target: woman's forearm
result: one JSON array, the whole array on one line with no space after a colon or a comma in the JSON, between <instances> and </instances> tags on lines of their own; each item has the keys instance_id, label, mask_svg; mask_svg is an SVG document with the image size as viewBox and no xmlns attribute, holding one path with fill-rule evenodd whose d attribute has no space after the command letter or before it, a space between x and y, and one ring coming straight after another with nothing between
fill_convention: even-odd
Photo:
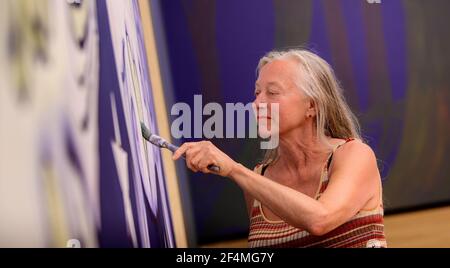
<instances>
[{"instance_id":1,"label":"woman's forearm","mask_svg":"<svg viewBox=\"0 0 450 268\"><path fill-rule=\"evenodd\" d=\"M252 171L238 163L229 177L238 184L242 189L265 205L278 216L286 222L296 227L304 229L313 234L320 235L327 229L326 224L329 215L323 205L316 200L306 195L288 187L275 182Z\"/></svg>"}]
</instances>

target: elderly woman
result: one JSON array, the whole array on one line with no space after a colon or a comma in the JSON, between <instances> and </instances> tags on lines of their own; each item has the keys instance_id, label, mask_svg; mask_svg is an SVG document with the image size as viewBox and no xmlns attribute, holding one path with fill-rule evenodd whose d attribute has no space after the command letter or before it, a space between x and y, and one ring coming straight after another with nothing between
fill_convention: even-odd
<instances>
[{"instance_id":1,"label":"elderly woman","mask_svg":"<svg viewBox=\"0 0 450 268\"><path fill-rule=\"evenodd\" d=\"M250 220L249 247L386 247L383 222L382 188L380 175L374 153L370 147L361 141L357 121L346 103L339 85L331 68L323 59L311 52L304 50L291 50L281 52L270 52L260 60L258 67L258 77L255 87L255 98L254 102L258 124L271 120L262 114L271 114L270 109L275 102L279 105L279 122L268 123L269 133L273 124L278 124L279 145L274 150L268 150L262 163L256 166L253 171L234 161L209 142L185 143L175 153L173 158L177 159L185 153L187 165L192 171L210 173L208 166L213 164L221 168L217 175L228 177L239 185L245 193ZM268 111L261 113L262 107L267 107Z\"/></svg>"}]
</instances>

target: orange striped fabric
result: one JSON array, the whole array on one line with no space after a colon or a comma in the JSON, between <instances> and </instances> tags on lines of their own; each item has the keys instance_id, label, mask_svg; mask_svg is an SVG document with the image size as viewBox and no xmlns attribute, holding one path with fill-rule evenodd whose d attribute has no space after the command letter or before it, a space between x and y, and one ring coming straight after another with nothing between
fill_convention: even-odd
<instances>
[{"instance_id":1,"label":"orange striped fabric","mask_svg":"<svg viewBox=\"0 0 450 268\"><path fill-rule=\"evenodd\" d=\"M321 236L315 236L310 234L305 230L294 227L283 221L272 221L267 219L264 214L260 202L255 199L251 213L249 237L248 236L249 247L254 248L264 247L275 248L298 247L329 247L340 248L387 247L384 231L383 216L384 213L382 203L373 210L367 211L363 210L359 212L345 223L326 234ZM328 159L327 163L323 169L321 177L321 181L315 198L319 199L322 193L326 190L328 183L328 166L334 152L341 144L334 148ZM265 169L259 164L254 170L262 175Z\"/></svg>"}]
</instances>

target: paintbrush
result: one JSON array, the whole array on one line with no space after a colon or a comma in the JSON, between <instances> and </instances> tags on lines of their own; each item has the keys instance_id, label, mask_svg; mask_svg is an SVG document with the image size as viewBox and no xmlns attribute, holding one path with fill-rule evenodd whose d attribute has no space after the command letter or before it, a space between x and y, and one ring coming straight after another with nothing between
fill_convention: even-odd
<instances>
[{"instance_id":1,"label":"paintbrush","mask_svg":"<svg viewBox=\"0 0 450 268\"><path fill-rule=\"evenodd\" d=\"M163 138L157 135L151 133L151 132L143 122L141 122L141 130L143 138L152 144L160 148L165 148L173 152L174 153L179 147L172 144ZM211 171L218 173L220 172L220 168L217 166L213 165L209 165L208 168ZM185 158L185 155L183 155L183 158Z\"/></svg>"}]
</instances>

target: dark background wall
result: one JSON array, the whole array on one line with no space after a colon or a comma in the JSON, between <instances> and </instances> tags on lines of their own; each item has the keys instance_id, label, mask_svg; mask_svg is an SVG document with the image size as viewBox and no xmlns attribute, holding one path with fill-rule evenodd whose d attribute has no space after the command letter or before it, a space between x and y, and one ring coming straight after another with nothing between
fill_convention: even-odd
<instances>
[{"instance_id":1,"label":"dark background wall","mask_svg":"<svg viewBox=\"0 0 450 268\"><path fill-rule=\"evenodd\" d=\"M173 91L169 105L178 102L193 104L194 94L202 94L204 102L232 103L241 102L252 102L256 67L259 58L271 49L284 49L302 46L311 49L327 60L334 68L343 86L347 100L361 122L364 138L377 154L384 183L385 204L387 212L450 200L450 183L448 179L450 169L446 163L445 153L450 149L449 132L450 124L449 97L450 93L448 72L450 65L448 14L450 2L445 0L382 0L380 4L371 4L363 0L287 0L283 1L267 0L223 0L155 1L160 12L167 53L167 69L170 74ZM211 176L188 173L196 230L200 243L246 235L248 224L243 197L239 188L230 181ZM255 140L241 139L214 139L214 143L236 160L251 168L262 157Z\"/></svg>"}]
</instances>

